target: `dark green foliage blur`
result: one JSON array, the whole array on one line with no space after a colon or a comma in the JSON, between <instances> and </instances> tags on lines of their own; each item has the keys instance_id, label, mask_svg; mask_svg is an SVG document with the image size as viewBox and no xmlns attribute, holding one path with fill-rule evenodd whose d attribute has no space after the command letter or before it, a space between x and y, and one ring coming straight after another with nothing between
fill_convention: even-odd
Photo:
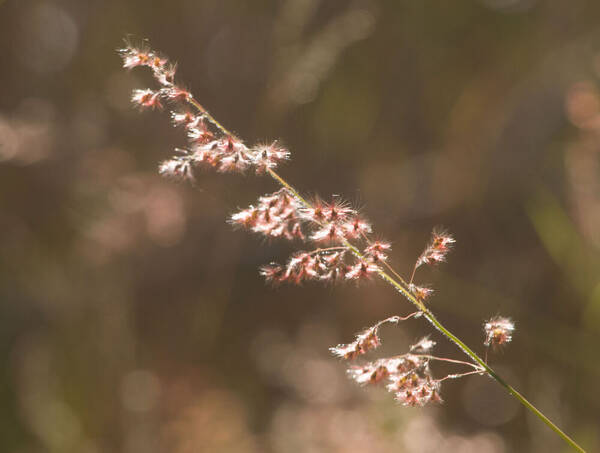
<instances>
[{"instance_id":1,"label":"dark green foliage blur","mask_svg":"<svg viewBox=\"0 0 600 453\"><path fill-rule=\"evenodd\" d=\"M178 78L212 114L250 144L279 138L292 152L292 159L280 172L308 196L338 194L361 208L380 236L392 242L391 263L407 275L435 225L444 225L458 241L445 266L420 271L417 280L437 289L429 305L445 325L479 352L484 353L482 323L493 315L511 316L516 323L513 343L489 359L502 375L590 452L600 450L600 114L600 3L595 1L515 0L275 0L6 0L0 8L0 451L21 453L366 452L565 452L562 442L538 420L531 417L489 379L478 377L444 382L442 407L401 408L385 390L357 388L345 376L345 366L327 353L330 346L352 340L354 333L386 317L409 314L412 307L381 280L362 285L267 287L258 274L259 265L284 260L299 245L261 239L226 225L227 215L277 187L267 178L198 172L195 185L160 179L156 166L186 141L182 132L171 127L167 112L138 112L129 105L130 89L154 86L145 70L124 71L115 50L126 36L143 39L178 63ZM419 319L381 329L384 355L401 353L418 337L431 333L440 355L462 359L462 354Z\"/></svg>"}]
</instances>

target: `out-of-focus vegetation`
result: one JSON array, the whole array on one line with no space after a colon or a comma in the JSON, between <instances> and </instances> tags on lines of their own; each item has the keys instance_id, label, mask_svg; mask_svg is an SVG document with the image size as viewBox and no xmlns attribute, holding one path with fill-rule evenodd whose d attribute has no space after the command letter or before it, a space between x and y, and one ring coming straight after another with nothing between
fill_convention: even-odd
<instances>
[{"instance_id":1,"label":"out-of-focus vegetation","mask_svg":"<svg viewBox=\"0 0 600 453\"><path fill-rule=\"evenodd\" d=\"M0 450L8 452L399 452L562 452L562 442L489 380L478 377L444 384L445 405L437 408L409 409L396 406L385 391L366 391L352 385L326 348L351 339L355 331L393 314L406 314L411 307L380 281L364 286L268 288L257 274L258 265L288 256L288 244L264 242L224 225L227 214L275 186L265 178L200 174L194 188L159 179L155 166L185 139L169 125L166 115L133 112L128 101L130 89L151 83L144 73L123 71L115 51L125 34L146 37L180 63L180 74L207 109L250 142L279 138L293 151L293 161L281 171L305 193L340 194L361 206L382 236L394 242L393 263L407 273L436 223L452 230L458 242L448 266L422 274L438 291L430 303L446 326L481 351L483 319L500 312L517 320L514 342L492 362L519 390L591 452L599 449L600 301L600 3L591 1L493 0L446 1L236 0L113 1L103 0L9 0L0 4L0 366ZM384 353L398 351L431 329L421 320L383 329ZM439 337L435 339L444 355L461 354Z\"/></svg>"}]
</instances>

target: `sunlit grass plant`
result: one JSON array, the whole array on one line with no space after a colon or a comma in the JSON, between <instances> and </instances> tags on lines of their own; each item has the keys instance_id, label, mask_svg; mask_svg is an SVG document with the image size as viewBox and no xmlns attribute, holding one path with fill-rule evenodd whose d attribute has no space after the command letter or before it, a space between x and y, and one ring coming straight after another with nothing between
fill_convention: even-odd
<instances>
[{"instance_id":1,"label":"sunlit grass plant","mask_svg":"<svg viewBox=\"0 0 600 453\"><path fill-rule=\"evenodd\" d=\"M404 316L392 316L359 333L353 342L332 347L330 352L349 363L348 375L359 384L374 385L384 382L400 403L406 406L419 406L441 402L441 386L444 381L477 374L491 378L546 424L576 451L585 451L493 370L487 361L489 349L496 350L511 341L515 325L509 318L497 316L483 323L485 360L442 324L426 304L433 289L416 283L417 270L423 265L434 265L444 262L456 240L443 229L434 229L431 239L415 262L410 278L403 277L389 264L390 243L374 238L372 224L348 203L338 197L324 198L306 198L276 171L279 165L290 159L290 152L276 141L249 146L215 119L189 92L175 81L176 65L144 43L134 46L127 40L125 47L119 50L125 68L147 67L159 85L156 89L135 89L130 100L141 109L162 109L168 105L172 122L184 130L188 141L187 148L175 150L176 154L159 165L161 175L183 180L194 180L194 171L199 167L223 173L239 173L252 172L272 178L278 187L277 191L259 197L256 203L230 216L229 223L267 237L306 243L309 250L296 251L284 264L271 263L262 267L259 272L269 282L275 284L299 284L310 279L329 283L373 280L376 276L389 284L410 302L414 311ZM434 341L427 335L402 354L369 362L358 362L380 345L379 328L384 323L396 323L422 317L467 356L467 361L433 355ZM434 360L455 364L460 370L440 377L433 376L430 365Z\"/></svg>"}]
</instances>

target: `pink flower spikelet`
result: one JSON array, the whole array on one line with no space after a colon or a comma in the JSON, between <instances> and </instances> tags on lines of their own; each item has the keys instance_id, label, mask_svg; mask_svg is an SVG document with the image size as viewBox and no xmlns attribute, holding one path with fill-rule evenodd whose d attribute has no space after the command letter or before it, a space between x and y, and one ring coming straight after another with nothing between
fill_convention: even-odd
<instances>
[{"instance_id":1,"label":"pink flower spikelet","mask_svg":"<svg viewBox=\"0 0 600 453\"><path fill-rule=\"evenodd\" d=\"M485 339L484 344L486 346L491 346L496 349L508 343L512 340L512 334L515 328L514 324L510 318L497 316L492 318L484 324Z\"/></svg>"},{"instance_id":2,"label":"pink flower spikelet","mask_svg":"<svg viewBox=\"0 0 600 453\"><path fill-rule=\"evenodd\" d=\"M435 264L443 262L446 260L446 256L450 250L455 241L453 237L443 230L439 229L434 229L430 243L417 260L416 267L419 267L423 264Z\"/></svg>"}]
</instances>

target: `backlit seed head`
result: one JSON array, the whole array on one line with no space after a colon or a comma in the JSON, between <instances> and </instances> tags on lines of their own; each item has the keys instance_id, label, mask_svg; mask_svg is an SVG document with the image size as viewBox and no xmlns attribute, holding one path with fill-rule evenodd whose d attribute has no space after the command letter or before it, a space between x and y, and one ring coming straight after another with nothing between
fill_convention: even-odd
<instances>
[{"instance_id":1,"label":"backlit seed head","mask_svg":"<svg viewBox=\"0 0 600 453\"><path fill-rule=\"evenodd\" d=\"M409 286L410 291L416 296L418 300L423 301L424 301L429 298L434 291L434 290L428 287L424 286L418 286L414 284L410 283Z\"/></svg>"},{"instance_id":2,"label":"backlit seed head","mask_svg":"<svg viewBox=\"0 0 600 453\"><path fill-rule=\"evenodd\" d=\"M437 228L432 231L432 237L429 244L417 260L416 267L418 267L424 264L437 264L446 260L446 256L455 242L455 239L443 229Z\"/></svg>"},{"instance_id":3,"label":"backlit seed head","mask_svg":"<svg viewBox=\"0 0 600 453\"><path fill-rule=\"evenodd\" d=\"M398 316L393 316L377 323L357 335L355 341L349 344L343 344L329 349L335 355L342 358L352 360L361 355L365 354L371 350L376 349L381 343L378 334L378 330L381 325L387 323L398 323L400 319ZM398 364L387 359L386 359L384 364L388 367L395 368Z\"/></svg>"},{"instance_id":4,"label":"backlit seed head","mask_svg":"<svg viewBox=\"0 0 600 453\"><path fill-rule=\"evenodd\" d=\"M428 335L422 338L417 342L410 347L410 351L412 352L425 353L429 353L433 348L436 344L436 342L430 339Z\"/></svg>"},{"instance_id":5,"label":"backlit seed head","mask_svg":"<svg viewBox=\"0 0 600 453\"><path fill-rule=\"evenodd\" d=\"M188 159L184 159L176 157L168 160L163 161L159 166L159 174L163 176L175 179L186 180L193 181L194 179L190 161Z\"/></svg>"},{"instance_id":6,"label":"backlit seed head","mask_svg":"<svg viewBox=\"0 0 600 453\"><path fill-rule=\"evenodd\" d=\"M160 91L155 91L148 89L137 89L133 91L131 99L132 103L133 103L140 108L162 109L162 104L160 99L161 93Z\"/></svg>"},{"instance_id":7,"label":"backlit seed head","mask_svg":"<svg viewBox=\"0 0 600 453\"><path fill-rule=\"evenodd\" d=\"M512 334L515 328L514 324L510 318L497 316L484 323L485 338L484 345L496 348L500 347L512 340Z\"/></svg>"}]
</instances>

